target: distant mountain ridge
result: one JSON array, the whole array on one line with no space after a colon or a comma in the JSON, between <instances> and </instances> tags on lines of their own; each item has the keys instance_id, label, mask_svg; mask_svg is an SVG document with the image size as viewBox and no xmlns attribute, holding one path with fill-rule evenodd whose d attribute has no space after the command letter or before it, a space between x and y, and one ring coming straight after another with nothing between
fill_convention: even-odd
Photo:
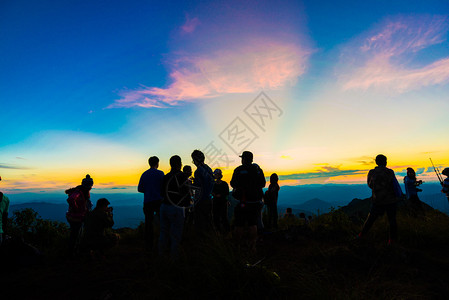
<instances>
[{"instance_id":1,"label":"distant mountain ridge","mask_svg":"<svg viewBox=\"0 0 449 300\"><path fill-rule=\"evenodd\" d=\"M26 208L30 208L37 212L41 218L46 219L67 223L65 215L68 208L68 204L60 204L41 202L32 202L28 203L25 203L13 205L10 206L10 212L9 216L12 216L14 211L22 210ZM114 224L113 228L120 228L127 227L136 228L144 219L143 209L142 206L136 205L132 205L128 206L118 206L114 208Z\"/></svg>"}]
</instances>

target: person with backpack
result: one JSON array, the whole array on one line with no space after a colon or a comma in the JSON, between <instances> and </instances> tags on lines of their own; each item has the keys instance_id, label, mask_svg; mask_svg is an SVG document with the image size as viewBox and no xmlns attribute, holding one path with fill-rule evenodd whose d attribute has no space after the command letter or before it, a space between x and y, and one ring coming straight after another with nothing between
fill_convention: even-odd
<instances>
[{"instance_id":1,"label":"person with backpack","mask_svg":"<svg viewBox=\"0 0 449 300\"><path fill-rule=\"evenodd\" d=\"M212 170L205 162L205 155L199 150L194 150L191 155L193 162L197 168L194 173L194 178L193 183L195 190L194 213L194 220L196 231L201 235L209 232L213 230L212 209L212 196L211 196L215 180Z\"/></svg>"},{"instance_id":2,"label":"person with backpack","mask_svg":"<svg viewBox=\"0 0 449 300\"><path fill-rule=\"evenodd\" d=\"M258 213L260 212L260 206L263 196L263 189L266 183L265 177L262 169L257 164L253 163L253 154L249 151L244 151L241 156L242 165L238 167L234 170L230 184L233 188L233 197L239 201L239 203L234 210L235 222L235 237L237 242L241 242L243 235L245 226L248 226L249 234L249 245L251 250L255 251L257 236Z\"/></svg>"},{"instance_id":3,"label":"person with backpack","mask_svg":"<svg viewBox=\"0 0 449 300\"><path fill-rule=\"evenodd\" d=\"M416 178L416 174L413 168L409 167L408 169L407 167L407 174L404 178L404 183L406 194L407 199L409 202L413 210L417 212L419 211L421 214L424 212L423 209L421 202L418 196L418 192L421 192L422 190L418 188L423 182L422 180L417 180Z\"/></svg>"},{"instance_id":4,"label":"person with backpack","mask_svg":"<svg viewBox=\"0 0 449 300\"><path fill-rule=\"evenodd\" d=\"M445 168L441 173L442 174L446 176L447 176L442 183L442 189L441 191L446 194L448 200L449 202L449 168Z\"/></svg>"},{"instance_id":5,"label":"person with backpack","mask_svg":"<svg viewBox=\"0 0 449 300\"><path fill-rule=\"evenodd\" d=\"M280 189L278 182L279 179L277 174L273 173L270 177L270 182L269 186L267 190L264 194L264 203L267 207L267 218L268 216L267 224L267 228L276 230L278 227L278 214L277 207L278 197L278 193Z\"/></svg>"},{"instance_id":6,"label":"person with backpack","mask_svg":"<svg viewBox=\"0 0 449 300\"><path fill-rule=\"evenodd\" d=\"M93 180L88 173L82 181L81 185L67 190L65 192L68 196L67 202L69 206L66 214L66 218L70 226L69 249L69 255L74 256L76 251L75 251L78 244L84 220L86 215L92 207L92 203L90 199L90 191L93 185Z\"/></svg>"},{"instance_id":7,"label":"person with backpack","mask_svg":"<svg viewBox=\"0 0 449 300\"><path fill-rule=\"evenodd\" d=\"M390 230L388 244L389 245L397 241L397 223L396 219L397 203L402 195L400 187L395 175L394 171L386 167L387 163L387 157L379 153L375 159L377 166L368 172L367 181L369 187L372 191L372 198L371 196L372 206L370 212L358 237L362 237L366 235L378 217L379 217L386 213L388 218Z\"/></svg>"},{"instance_id":8,"label":"person with backpack","mask_svg":"<svg viewBox=\"0 0 449 300\"><path fill-rule=\"evenodd\" d=\"M158 170L159 164L159 158L155 156L151 156L148 161L150 168L141 175L138 186L138 192L143 193L144 195L143 211L145 216L145 231L144 236L146 249L153 250L154 238L154 228L153 224L154 216L159 220L159 213L162 200L161 189L164 176L164 171Z\"/></svg>"},{"instance_id":9,"label":"person with backpack","mask_svg":"<svg viewBox=\"0 0 449 300\"><path fill-rule=\"evenodd\" d=\"M6 228L7 224L9 209L10 201L8 197L1 192L0 193L0 246L2 245L4 238Z\"/></svg>"}]
</instances>

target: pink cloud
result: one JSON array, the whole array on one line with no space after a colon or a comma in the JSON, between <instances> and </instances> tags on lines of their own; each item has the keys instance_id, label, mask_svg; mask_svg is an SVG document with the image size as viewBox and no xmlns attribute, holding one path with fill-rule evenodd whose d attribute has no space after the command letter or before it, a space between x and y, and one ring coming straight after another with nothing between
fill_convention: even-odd
<instances>
[{"instance_id":1,"label":"pink cloud","mask_svg":"<svg viewBox=\"0 0 449 300\"><path fill-rule=\"evenodd\" d=\"M167 107L181 104L185 102L192 102L216 97L231 93L253 93L261 89L270 90L280 89L296 82L297 78L305 72L307 62L311 51L294 44L274 42L258 41L245 46L224 50L217 51L212 54L192 57L186 56L176 60L172 67L170 75L172 82L167 88L151 87L143 87L137 90L121 92L122 97L109 107L130 107L134 106L147 107Z\"/></svg>"},{"instance_id":2,"label":"pink cloud","mask_svg":"<svg viewBox=\"0 0 449 300\"><path fill-rule=\"evenodd\" d=\"M441 17L401 18L386 23L365 38L362 45L348 50L346 56L355 58L349 67L350 71L345 71L346 75L342 75L344 90L358 89L381 88L400 93L436 84L444 84L449 82L449 57L441 58L424 66L416 67L410 67L410 61L416 56L417 52L434 45L443 43L449 27L447 18Z\"/></svg>"},{"instance_id":3,"label":"pink cloud","mask_svg":"<svg viewBox=\"0 0 449 300\"><path fill-rule=\"evenodd\" d=\"M190 33L194 32L197 26L201 23L198 18L196 18L190 19L189 16L186 16L186 21L184 25L182 27L181 25L181 30L186 33Z\"/></svg>"}]
</instances>

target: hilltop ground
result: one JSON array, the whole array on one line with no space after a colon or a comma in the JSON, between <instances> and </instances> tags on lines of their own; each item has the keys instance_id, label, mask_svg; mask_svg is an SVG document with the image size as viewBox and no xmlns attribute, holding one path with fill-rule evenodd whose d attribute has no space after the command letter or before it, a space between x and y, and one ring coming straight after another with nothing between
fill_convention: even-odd
<instances>
[{"instance_id":1,"label":"hilltop ground","mask_svg":"<svg viewBox=\"0 0 449 300\"><path fill-rule=\"evenodd\" d=\"M2 268L2 298L9 299L154 299L172 298L253 299L293 298L326 299L446 299L449 294L449 217L437 211L428 211L425 216L417 217L402 210L398 216L400 239L396 245L386 246L388 225L385 218L378 220L367 238L363 240L352 239L362 224L350 220L341 210L317 217L308 228L297 221L290 225L281 219L279 231L263 235L263 241L259 241L257 252L252 254L244 248L237 249L231 239L215 236L205 241L198 241L189 235L183 246L183 255L179 261L173 262L166 258L147 253L143 249L142 228L118 230L122 237L119 245L110 251L105 259L90 261L87 256L74 260L68 260L57 241L50 246L41 246L44 256L39 262L26 266L11 264L12 268Z\"/></svg>"}]
</instances>

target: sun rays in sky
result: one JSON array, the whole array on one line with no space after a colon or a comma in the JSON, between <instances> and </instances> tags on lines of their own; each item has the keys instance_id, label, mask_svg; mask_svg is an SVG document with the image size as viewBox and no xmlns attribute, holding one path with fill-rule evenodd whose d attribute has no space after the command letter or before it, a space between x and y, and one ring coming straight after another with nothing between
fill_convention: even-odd
<instances>
[{"instance_id":1,"label":"sun rays in sky","mask_svg":"<svg viewBox=\"0 0 449 300\"><path fill-rule=\"evenodd\" d=\"M449 140L446 128L449 105L449 6L443 1L422 4L418 1L400 1L394 4L384 1L369 1L355 5L349 2L305 1L287 1L280 4L269 1L250 1L169 3L148 1L67 3L14 1L0 4L0 85L0 100L2 111L0 166L2 190L9 192L28 192L62 190L79 182L88 172L95 179L95 188L107 190L119 188L134 190L140 175L147 167L148 156L158 155L162 171L169 172L168 159L175 154L180 155L184 164L193 165L189 154L195 149L205 150L210 166L223 168L226 181L240 162L238 155L243 150L251 150L266 176L277 171L283 184L295 185L315 183L363 183L377 153L388 156L388 163L400 176L408 166L416 168L419 177L428 181L436 180L428 157L440 167L449 166Z\"/></svg>"}]
</instances>

